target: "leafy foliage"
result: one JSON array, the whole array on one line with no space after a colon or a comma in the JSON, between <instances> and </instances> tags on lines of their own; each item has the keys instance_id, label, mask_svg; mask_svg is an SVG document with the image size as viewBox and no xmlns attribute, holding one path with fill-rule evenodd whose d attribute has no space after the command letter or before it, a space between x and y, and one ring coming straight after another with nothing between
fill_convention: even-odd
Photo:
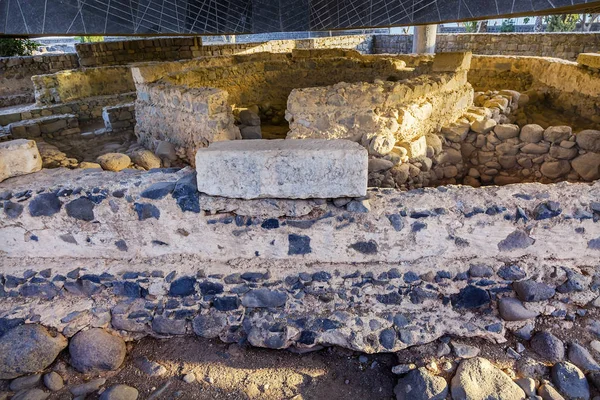
<instances>
[{"instance_id":1,"label":"leafy foliage","mask_svg":"<svg viewBox=\"0 0 600 400\"><path fill-rule=\"evenodd\" d=\"M473 33L477 31L478 22L476 21L471 21L467 22L463 22L465 23L463 24L466 32L469 33Z\"/></svg>"},{"instance_id":2,"label":"leafy foliage","mask_svg":"<svg viewBox=\"0 0 600 400\"><path fill-rule=\"evenodd\" d=\"M574 31L579 20L579 14L562 14L560 15L554 15L548 16L543 19L546 24L546 32L569 32Z\"/></svg>"},{"instance_id":3,"label":"leafy foliage","mask_svg":"<svg viewBox=\"0 0 600 400\"><path fill-rule=\"evenodd\" d=\"M502 22L500 30L502 32L514 32L515 30L515 24L513 19L506 19L502 21Z\"/></svg>"},{"instance_id":4,"label":"leafy foliage","mask_svg":"<svg viewBox=\"0 0 600 400\"><path fill-rule=\"evenodd\" d=\"M8 38L0 38L0 56L3 57L20 56L24 56L31 55L33 51L37 49L41 45L38 43L28 39Z\"/></svg>"}]
</instances>

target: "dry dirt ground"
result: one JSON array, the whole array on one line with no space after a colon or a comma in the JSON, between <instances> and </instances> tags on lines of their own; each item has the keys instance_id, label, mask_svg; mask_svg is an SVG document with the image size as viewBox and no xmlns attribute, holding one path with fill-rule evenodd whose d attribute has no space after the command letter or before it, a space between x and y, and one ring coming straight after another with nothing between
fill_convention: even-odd
<instances>
[{"instance_id":1,"label":"dry dirt ground","mask_svg":"<svg viewBox=\"0 0 600 400\"><path fill-rule=\"evenodd\" d=\"M139 389L141 399L200 399L204 400L215 399L290 399L297 400L320 399L334 400L339 399L392 399L394 386L397 379L391 372L391 367L397 364L395 355L389 354L366 356L369 361L361 363L358 358L361 354L339 348L330 348L306 354L296 354L289 352L246 347L193 337L185 337L165 340L147 339L132 343L123 368L111 375L103 374L107 379L106 387L116 384L126 384ZM134 366L135 357L145 357L166 367L167 373L161 377L149 377ZM67 368L67 377L71 378L67 384L71 385L82 382L82 376ZM49 399L72 399L70 393L65 389L52 395ZM181 377L191 372L197 376L197 382L185 383ZM168 385L163 392L156 392ZM94 395L86 399L97 399Z\"/></svg>"}]
</instances>

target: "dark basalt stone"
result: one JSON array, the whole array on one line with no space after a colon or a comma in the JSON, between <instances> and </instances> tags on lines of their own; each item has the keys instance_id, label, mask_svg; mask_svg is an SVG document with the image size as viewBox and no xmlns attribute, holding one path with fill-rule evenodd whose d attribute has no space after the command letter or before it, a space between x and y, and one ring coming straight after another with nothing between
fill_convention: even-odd
<instances>
[{"instance_id":1,"label":"dark basalt stone","mask_svg":"<svg viewBox=\"0 0 600 400\"><path fill-rule=\"evenodd\" d=\"M549 219L557 216L561 214L562 210L560 208L560 203L553 201L549 201L547 202L541 203L536 206L533 211L534 219L539 220Z\"/></svg>"},{"instance_id":2,"label":"dark basalt stone","mask_svg":"<svg viewBox=\"0 0 600 400\"><path fill-rule=\"evenodd\" d=\"M140 194L141 197L150 199L155 200L164 198L167 195L173 192L176 184L175 182L159 182L154 184L143 190Z\"/></svg>"},{"instance_id":3,"label":"dark basalt stone","mask_svg":"<svg viewBox=\"0 0 600 400\"><path fill-rule=\"evenodd\" d=\"M274 291L262 288L249 291L244 295L242 299L242 303L245 307L258 308L262 308L279 307L285 305L287 298L286 293L278 291Z\"/></svg>"},{"instance_id":4,"label":"dark basalt stone","mask_svg":"<svg viewBox=\"0 0 600 400\"><path fill-rule=\"evenodd\" d=\"M195 285L196 281L195 278L189 277L183 277L175 280L171 283L169 293L170 296L185 297L196 293Z\"/></svg>"},{"instance_id":5,"label":"dark basalt stone","mask_svg":"<svg viewBox=\"0 0 600 400\"><path fill-rule=\"evenodd\" d=\"M219 283L216 283L208 281L203 281L205 282L200 282L199 285L200 291L202 295L215 295L219 294L223 292L223 285Z\"/></svg>"},{"instance_id":6,"label":"dark basalt stone","mask_svg":"<svg viewBox=\"0 0 600 400\"><path fill-rule=\"evenodd\" d=\"M498 249L503 252L526 248L534 244L535 240L528 235L525 231L520 230L516 230L510 234L503 240L498 243Z\"/></svg>"},{"instance_id":7,"label":"dark basalt stone","mask_svg":"<svg viewBox=\"0 0 600 400\"><path fill-rule=\"evenodd\" d=\"M213 305L217 310L222 311L230 311L238 309L240 304L240 299L236 296L224 296L222 297L215 297L213 301Z\"/></svg>"},{"instance_id":8,"label":"dark basalt stone","mask_svg":"<svg viewBox=\"0 0 600 400\"><path fill-rule=\"evenodd\" d=\"M293 234L289 234L288 237L289 246L288 249L288 255L299 255L308 254L312 252L310 244L311 240L309 236Z\"/></svg>"},{"instance_id":9,"label":"dark basalt stone","mask_svg":"<svg viewBox=\"0 0 600 400\"><path fill-rule=\"evenodd\" d=\"M393 349L394 346L396 341L396 333L394 329L386 329L382 331L381 330L379 337L379 341L382 346L386 349L389 350Z\"/></svg>"},{"instance_id":10,"label":"dark basalt stone","mask_svg":"<svg viewBox=\"0 0 600 400\"><path fill-rule=\"evenodd\" d=\"M400 231L403 229L404 225L401 217L400 214L389 214L391 215L387 215L387 217L390 223L394 229L396 231Z\"/></svg>"},{"instance_id":11,"label":"dark basalt stone","mask_svg":"<svg viewBox=\"0 0 600 400\"><path fill-rule=\"evenodd\" d=\"M121 296L133 298L137 298L141 297L142 292L141 288L139 284L135 282L125 281L119 281L113 283L113 293L118 296Z\"/></svg>"},{"instance_id":12,"label":"dark basalt stone","mask_svg":"<svg viewBox=\"0 0 600 400\"><path fill-rule=\"evenodd\" d=\"M181 210L184 212L188 211L196 213L200 213L199 197L199 193L197 189L196 173L193 173L178 180L172 193L172 196L176 201Z\"/></svg>"},{"instance_id":13,"label":"dark basalt stone","mask_svg":"<svg viewBox=\"0 0 600 400\"><path fill-rule=\"evenodd\" d=\"M155 206L151 204L147 203L134 203L134 208L138 215L138 219L141 221L149 218L153 218L160 219L160 210Z\"/></svg>"},{"instance_id":14,"label":"dark basalt stone","mask_svg":"<svg viewBox=\"0 0 600 400\"><path fill-rule=\"evenodd\" d=\"M376 242L372 240L366 242L363 241L355 243L349 246L351 248L363 254L376 254L378 251L378 246Z\"/></svg>"},{"instance_id":15,"label":"dark basalt stone","mask_svg":"<svg viewBox=\"0 0 600 400\"><path fill-rule=\"evenodd\" d=\"M16 203L9 201L5 201L3 204L3 208L6 215L8 219L14 219L18 217L22 214L24 207L22 204Z\"/></svg>"},{"instance_id":16,"label":"dark basalt stone","mask_svg":"<svg viewBox=\"0 0 600 400\"><path fill-rule=\"evenodd\" d=\"M261 228L268 230L275 229L279 228L280 224L279 225L279 220L275 218L265 220L261 225Z\"/></svg>"},{"instance_id":17,"label":"dark basalt stone","mask_svg":"<svg viewBox=\"0 0 600 400\"><path fill-rule=\"evenodd\" d=\"M462 309L473 309L489 305L490 301L490 297L489 293L485 290L472 285L469 285L464 288L460 290L458 294L452 296L451 299L452 304L455 308Z\"/></svg>"},{"instance_id":18,"label":"dark basalt stone","mask_svg":"<svg viewBox=\"0 0 600 400\"><path fill-rule=\"evenodd\" d=\"M125 240L120 239L122 240L115 241L115 243L114 243L118 250L123 251L128 251L128 247L125 241Z\"/></svg>"},{"instance_id":19,"label":"dark basalt stone","mask_svg":"<svg viewBox=\"0 0 600 400\"><path fill-rule=\"evenodd\" d=\"M29 209L30 215L34 217L43 216L51 216L59 212L62 206L62 204L56 194L52 193L42 193L34 198L29 204Z\"/></svg>"}]
</instances>

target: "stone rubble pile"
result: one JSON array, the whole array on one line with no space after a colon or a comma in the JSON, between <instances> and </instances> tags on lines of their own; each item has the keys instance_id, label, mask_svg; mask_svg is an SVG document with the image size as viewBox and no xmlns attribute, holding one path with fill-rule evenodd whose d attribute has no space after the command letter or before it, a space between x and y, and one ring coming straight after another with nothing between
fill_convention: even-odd
<instances>
[{"instance_id":1,"label":"stone rubble pile","mask_svg":"<svg viewBox=\"0 0 600 400\"><path fill-rule=\"evenodd\" d=\"M488 184L502 185L523 182L537 182L548 183L562 181L593 181L600 178L600 131L589 129L574 132L570 126L542 126L535 124L518 125L522 120L522 110L529 102L529 94L509 90L475 93L474 106L453 124L442 128L438 134L430 134L415 141L422 150L422 155L410 157L406 149L402 147L394 147L393 141L388 141L383 137L379 140L372 140L376 149L370 147L369 174L369 186L408 189L461 183L476 187Z\"/></svg>"}]
</instances>

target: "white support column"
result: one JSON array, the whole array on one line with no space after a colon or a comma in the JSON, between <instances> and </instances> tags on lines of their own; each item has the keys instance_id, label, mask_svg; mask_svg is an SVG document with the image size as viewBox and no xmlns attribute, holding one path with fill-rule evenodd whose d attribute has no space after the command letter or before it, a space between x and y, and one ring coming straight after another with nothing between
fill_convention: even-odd
<instances>
[{"instance_id":1,"label":"white support column","mask_svg":"<svg viewBox=\"0 0 600 400\"><path fill-rule=\"evenodd\" d=\"M435 53L436 38L437 30L437 24L432 24L430 25L419 25L414 27L413 44L413 53Z\"/></svg>"}]
</instances>

